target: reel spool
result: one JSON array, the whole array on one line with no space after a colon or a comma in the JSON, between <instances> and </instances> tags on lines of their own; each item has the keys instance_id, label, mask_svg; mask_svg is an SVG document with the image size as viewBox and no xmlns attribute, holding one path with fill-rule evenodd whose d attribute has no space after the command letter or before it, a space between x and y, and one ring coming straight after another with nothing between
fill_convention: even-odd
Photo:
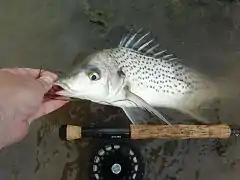
<instances>
[{"instance_id":1,"label":"reel spool","mask_svg":"<svg viewBox=\"0 0 240 180\"><path fill-rule=\"evenodd\" d=\"M117 142L107 142L102 145L95 150L93 156L91 157L90 170L90 179L93 180L142 180L144 173L144 166L141 155L140 154L134 147L129 145L129 144Z\"/></svg>"}]
</instances>

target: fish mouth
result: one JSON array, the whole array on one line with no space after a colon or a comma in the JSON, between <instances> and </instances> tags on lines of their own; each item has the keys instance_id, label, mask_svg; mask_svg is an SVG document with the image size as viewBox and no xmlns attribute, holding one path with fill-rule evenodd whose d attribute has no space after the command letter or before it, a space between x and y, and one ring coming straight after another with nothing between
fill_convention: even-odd
<instances>
[{"instance_id":1,"label":"fish mouth","mask_svg":"<svg viewBox=\"0 0 240 180\"><path fill-rule=\"evenodd\" d=\"M58 95L58 92L62 91L63 89L62 87L57 85L53 85L51 89L44 95L44 101L53 100L64 100L68 101L69 99L69 98L64 96Z\"/></svg>"},{"instance_id":2,"label":"fish mouth","mask_svg":"<svg viewBox=\"0 0 240 180\"><path fill-rule=\"evenodd\" d=\"M53 88L58 89L56 92L55 90L55 94L59 96L69 98L73 98L75 93L74 93L68 85L64 83L60 82L56 82L55 84L54 82Z\"/></svg>"},{"instance_id":3,"label":"fish mouth","mask_svg":"<svg viewBox=\"0 0 240 180\"><path fill-rule=\"evenodd\" d=\"M72 94L69 90L68 86L64 84L65 85L63 85L59 83L54 83L54 84L50 90L44 95L44 101L51 100L63 100L67 101L71 100Z\"/></svg>"}]
</instances>

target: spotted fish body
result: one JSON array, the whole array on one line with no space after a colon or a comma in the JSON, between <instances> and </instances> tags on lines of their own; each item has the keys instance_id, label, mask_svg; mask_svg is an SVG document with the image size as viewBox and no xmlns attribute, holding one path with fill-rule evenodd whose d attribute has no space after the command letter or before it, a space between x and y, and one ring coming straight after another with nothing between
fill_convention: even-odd
<instances>
[{"instance_id":1,"label":"spotted fish body","mask_svg":"<svg viewBox=\"0 0 240 180\"><path fill-rule=\"evenodd\" d=\"M163 107L175 109L193 116L197 119L205 122L207 120L198 114L197 113L196 109L203 103L211 99L213 99L219 96L217 85L211 82L209 78L186 66L177 58L171 54L167 54L166 51L161 51L153 52L147 48L147 50L139 52L139 47L147 44L143 42L134 49L131 44L120 44L118 48L112 49L107 52L111 58L115 59L118 65L118 68L122 70L125 75L126 75L130 90L132 92L144 99L149 105L156 107ZM156 45L151 47L156 47Z\"/></svg>"},{"instance_id":2,"label":"spotted fish body","mask_svg":"<svg viewBox=\"0 0 240 180\"><path fill-rule=\"evenodd\" d=\"M169 124L168 120L159 112L153 108L158 107L163 107L177 110L183 113L187 114L200 121L207 122L205 118L201 117L197 112L196 109L203 103L218 96L218 87L205 76L186 66L177 58L173 55L160 50L154 39L149 39L149 33L141 35L141 30L132 35L125 36L120 43L118 47L111 49L106 49L91 55L85 60L85 64L86 64L101 68L103 72L107 72L106 75L110 81L106 84L108 91L107 95L102 97L89 95L78 97L81 98L91 100L95 102L121 107L129 118L134 123L141 123L135 118L137 111L134 115L129 108L130 107L142 108L156 115L164 121ZM57 85L62 85L64 80L60 80ZM65 84L71 85L70 81L65 80Z\"/></svg>"}]
</instances>

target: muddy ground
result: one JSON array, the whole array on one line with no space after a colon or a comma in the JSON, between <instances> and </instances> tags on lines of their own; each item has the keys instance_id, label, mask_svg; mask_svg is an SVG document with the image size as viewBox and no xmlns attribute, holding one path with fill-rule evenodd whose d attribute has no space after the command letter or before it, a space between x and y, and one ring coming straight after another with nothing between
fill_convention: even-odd
<instances>
[{"instance_id":1,"label":"muddy ground","mask_svg":"<svg viewBox=\"0 0 240 180\"><path fill-rule=\"evenodd\" d=\"M70 67L82 59L83 54L92 52L99 49L116 46L125 30L133 26L138 28L142 27L152 32L159 40L162 47L175 54L188 65L212 77L223 76L238 83L240 52L240 5L237 1L219 0L168 0L162 1L150 0L146 1L128 0L115 1L111 0L73 0L69 1L59 0L52 0L32 1L28 0L16 1L0 0L0 25L0 67L27 67L38 68L42 67L57 72L67 72ZM21 142L3 150L0 154L0 180L88 180L87 167L90 153L97 141L93 140L84 140L73 142L62 142L58 136L58 129L61 124L93 124L97 125L116 124L127 125L129 122L120 109L100 105L84 101L71 103L51 114L40 119L32 124L28 136ZM181 140L177 141L158 140L139 142L131 142L142 152L146 165L145 169L146 173L144 179L148 180L224 180L228 178L232 180L239 180L240 170L240 146L237 139L232 138L225 140ZM220 108L218 115L223 122L240 124L239 100L236 96Z\"/></svg>"}]
</instances>

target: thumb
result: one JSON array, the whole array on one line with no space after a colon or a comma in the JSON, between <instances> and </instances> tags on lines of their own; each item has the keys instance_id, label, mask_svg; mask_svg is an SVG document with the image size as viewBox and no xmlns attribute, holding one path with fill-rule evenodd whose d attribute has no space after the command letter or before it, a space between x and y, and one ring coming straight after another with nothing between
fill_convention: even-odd
<instances>
[{"instance_id":1,"label":"thumb","mask_svg":"<svg viewBox=\"0 0 240 180\"><path fill-rule=\"evenodd\" d=\"M37 81L41 83L42 87L43 87L45 92L49 91L51 88L55 80L55 78L50 76L42 76L36 80L39 80Z\"/></svg>"}]
</instances>

